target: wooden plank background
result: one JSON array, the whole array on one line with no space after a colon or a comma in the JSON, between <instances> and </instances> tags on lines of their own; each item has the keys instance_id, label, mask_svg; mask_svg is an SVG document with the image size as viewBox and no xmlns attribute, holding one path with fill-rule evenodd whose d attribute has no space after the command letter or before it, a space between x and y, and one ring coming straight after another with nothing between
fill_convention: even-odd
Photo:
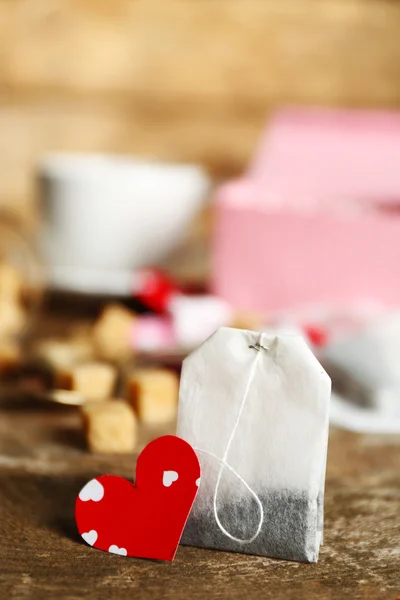
<instances>
[{"instance_id":1,"label":"wooden plank background","mask_svg":"<svg viewBox=\"0 0 400 600\"><path fill-rule=\"evenodd\" d=\"M52 150L105 151L142 154L164 158L203 162L214 174L223 175L240 172L248 159L270 110L284 103L324 104L359 106L398 106L400 102L400 2L391 0L0 0L0 203L24 208L31 203L35 166L42 153Z\"/></svg>"}]
</instances>

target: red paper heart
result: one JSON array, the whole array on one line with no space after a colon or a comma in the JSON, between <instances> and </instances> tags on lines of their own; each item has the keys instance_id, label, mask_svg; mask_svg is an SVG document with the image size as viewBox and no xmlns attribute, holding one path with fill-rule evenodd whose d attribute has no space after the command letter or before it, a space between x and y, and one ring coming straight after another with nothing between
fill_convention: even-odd
<instances>
[{"instance_id":1,"label":"red paper heart","mask_svg":"<svg viewBox=\"0 0 400 600\"><path fill-rule=\"evenodd\" d=\"M85 541L96 548L123 555L173 561L187 519L198 490L200 478L200 465L194 450L187 442L177 437L168 435L158 438L146 446L137 460L136 477L135 485L126 479L112 475L103 475L88 482L81 491L76 501L75 510L75 518L79 532Z\"/></svg>"}]
</instances>

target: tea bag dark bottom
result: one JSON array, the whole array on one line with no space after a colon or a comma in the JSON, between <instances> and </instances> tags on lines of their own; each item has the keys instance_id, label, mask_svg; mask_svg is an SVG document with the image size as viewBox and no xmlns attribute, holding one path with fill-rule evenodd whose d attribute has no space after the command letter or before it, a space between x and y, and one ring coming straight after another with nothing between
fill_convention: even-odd
<instances>
[{"instance_id":1,"label":"tea bag dark bottom","mask_svg":"<svg viewBox=\"0 0 400 600\"><path fill-rule=\"evenodd\" d=\"M252 554L303 562L317 562L322 530L322 520L318 517L322 512L323 497L321 493L317 500L311 499L306 492L278 491L263 495L258 495L264 509L264 520L259 534L253 542L241 543L231 539L221 531L215 520L212 505L205 509L195 503L185 528L181 542L186 545ZM217 501L218 516L223 527L234 537L242 539L251 538L257 530L260 518L260 510L254 498L235 502Z\"/></svg>"}]
</instances>

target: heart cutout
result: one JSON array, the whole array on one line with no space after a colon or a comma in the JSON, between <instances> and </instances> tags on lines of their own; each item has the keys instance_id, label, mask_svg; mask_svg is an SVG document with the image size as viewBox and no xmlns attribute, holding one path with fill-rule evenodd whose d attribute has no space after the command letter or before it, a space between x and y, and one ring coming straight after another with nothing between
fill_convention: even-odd
<instances>
[{"instance_id":1,"label":"heart cutout","mask_svg":"<svg viewBox=\"0 0 400 600\"><path fill-rule=\"evenodd\" d=\"M178 478L179 476L176 471L164 471L163 478L163 485L166 487L170 487L174 481L175 482Z\"/></svg>"},{"instance_id":2,"label":"heart cutout","mask_svg":"<svg viewBox=\"0 0 400 600\"><path fill-rule=\"evenodd\" d=\"M187 519L197 493L200 474L200 465L196 454L191 446L179 437L169 435L158 438L147 445L138 458L137 463L135 484L121 477L110 475L103 475L88 482L82 489L77 498L75 508L75 518L79 533L88 544L98 549L121 555L173 561Z\"/></svg>"},{"instance_id":3,"label":"heart cutout","mask_svg":"<svg viewBox=\"0 0 400 600\"><path fill-rule=\"evenodd\" d=\"M96 502L101 500L104 495L104 488L101 483L97 479L93 479L86 484L79 494L80 501L87 501L91 500Z\"/></svg>"},{"instance_id":4,"label":"heart cutout","mask_svg":"<svg viewBox=\"0 0 400 600\"><path fill-rule=\"evenodd\" d=\"M97 541L98 535L96 531L94 530L89 530L91 531L87 532L81 534L82 538L86 541L88 545L93 546L96 541Z\"/></svg>"}]
</instances>

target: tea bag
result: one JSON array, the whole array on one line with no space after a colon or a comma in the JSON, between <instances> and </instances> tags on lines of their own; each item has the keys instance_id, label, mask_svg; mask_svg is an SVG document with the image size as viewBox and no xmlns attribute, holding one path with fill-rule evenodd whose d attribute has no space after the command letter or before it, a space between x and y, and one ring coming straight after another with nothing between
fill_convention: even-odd
<instances>
[{"instance_id":1,"label":"tea bag","mask_svg":"<svg viewBox=\"0 0 400 600\"><path fill-rule=\"evenodd\" d=\"M331 381L300 335L271 335L222 327L185 359L181 379L177 435L190 443L195 449L201 462L202 473L199 491L184 531L182 544L316 563L322 538L324 487L329 420L328 415Z\"/></svg>"}]
</instances>

